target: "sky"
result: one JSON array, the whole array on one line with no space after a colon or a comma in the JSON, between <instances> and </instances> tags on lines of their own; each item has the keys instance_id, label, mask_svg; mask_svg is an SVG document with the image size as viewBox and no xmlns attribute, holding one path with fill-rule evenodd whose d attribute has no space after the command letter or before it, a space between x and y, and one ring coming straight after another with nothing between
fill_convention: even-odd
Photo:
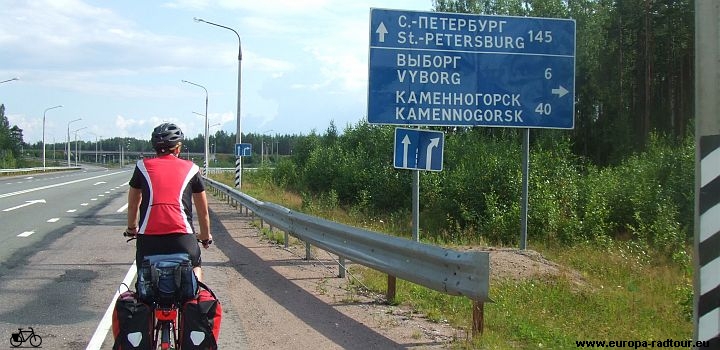
<instances>
[{"instance_id":1,"label":"sky","mask_svg":"<svg viewBox=\"0 0 720 350\"><path fill-rule=\"evenodd\" d=\"M190 138L204 133L206 88L210 135L221 129L232 135L237 130L238 38L232 31L192 20L198 18L235 29L241 37L242 57L240 64L241 86L241 128L243 134L296 134L323 133L333 121L340 131L365 119L367 114L367 94L370 8L427 11L432 10L432 0L141 0L112 1L88 0L0 0L3 11L0 26L0 80L19 79L0 84L0 99L10 124L23 129L24 141L31 144L42 140L44 114L46 143L65 142L69 128L70 138L89 141L118 137L149 139L152 128L163 122L177 123Z\"/></svg>"}]
</instances>

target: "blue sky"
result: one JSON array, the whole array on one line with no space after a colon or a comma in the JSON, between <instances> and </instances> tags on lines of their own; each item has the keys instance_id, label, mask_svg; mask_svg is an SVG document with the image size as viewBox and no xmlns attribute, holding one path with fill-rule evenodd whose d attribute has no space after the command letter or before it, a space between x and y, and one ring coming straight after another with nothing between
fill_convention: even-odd
<instances>
[{"instance_id":1,"label":"blue sky","mask_svg":"<svg viewBox=\"0 0 720 350\"><path fill-rule=\"evenodd\" d=\"M94 141L96 137L131 137L147 139L153 127L164 121L176 122L191 138L203 132L204 118L192 112L204 114L205 94L203 88L180 82L186 80L205 86L209 96L208 116L212 134L220 128L232 134L236 129L238 46L237 37L231 31L194 21L193 16L233 28L241 34L243 52L242 69L241 124L243 133L308 134L313 130L323 133L333 120L340 130L365 118L367 113L367 68L370 7L379 8L431 11L433 0L170 0L164 1L0 0L3 11L0 26L0 81L16 77L20 80L0 84L0 103L4 103L10 124L23 128L25 142L32 143L42 140L42 121L44 109L58 105L64 106L47 111L45 129L46 143L65 141L69 121L83 118L69 125L71 130L86 128L77 132L79 139Z\"/></svg>"}]
</instances>

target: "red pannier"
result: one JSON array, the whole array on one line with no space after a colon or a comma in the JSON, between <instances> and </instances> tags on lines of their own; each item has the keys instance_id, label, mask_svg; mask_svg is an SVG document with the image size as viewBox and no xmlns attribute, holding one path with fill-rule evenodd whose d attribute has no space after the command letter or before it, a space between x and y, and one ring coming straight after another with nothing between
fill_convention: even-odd
<instances>
[{"instance_id":1,"label":"red pannier","mask_svg":"<svg viewBox=\"0 0 720 350\"><path fill-rule=\"evenodd\" d=\"M214 350L218 349L217 343L219 336L222 313L221 304L213 292L203 283L198 281L198 285L203 288L198 292L198 297L187 302L183 305L180 320L180 349L187 350Z\"/></svg>"},{"instance_id":2,"label":"red pannier","mask_svg":"<svg viewBox=\"0 0 720 350\"><path fill-rule=\"evenodd\" d=\"M151 349L153 341L151 338L153 333L153 310L149 305L137 300L135 293L128 291L121 294L117 299L113 313L112 320L112 328L114 339L113 350L131 350Z\"/></svg>"}]
</instances>

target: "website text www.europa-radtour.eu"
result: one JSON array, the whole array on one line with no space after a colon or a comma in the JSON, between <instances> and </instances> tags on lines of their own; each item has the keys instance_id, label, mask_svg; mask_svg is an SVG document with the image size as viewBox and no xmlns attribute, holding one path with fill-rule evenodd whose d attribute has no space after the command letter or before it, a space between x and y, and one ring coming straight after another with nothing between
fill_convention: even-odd
<instances>
[{"instance_id":1,"label":"website text www.europa-radtour.eu","mask_svg":"<svg viewBox=\"0 0 720 350\"><path fill-rule=\"evenodd\" d=\"M665 340L613 340L609 341L603 340L588 340L576 341L576 346L579 348L632 348L636 349L643 348L676 348L680 347L685 348L710 348L710 341L677 340L669 339Z\"/></svg>"}]
</instances>

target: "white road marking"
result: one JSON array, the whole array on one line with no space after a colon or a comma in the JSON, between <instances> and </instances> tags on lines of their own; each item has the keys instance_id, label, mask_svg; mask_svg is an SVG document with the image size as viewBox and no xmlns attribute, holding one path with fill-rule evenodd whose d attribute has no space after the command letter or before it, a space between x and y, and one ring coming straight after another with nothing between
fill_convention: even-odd
<instances>
[{"instance_id":1,"label":"white road marking","mask_svg":"<svg viewBox=\"0 0 720 350\"><path fill-rule=\"evenodd\" d=\"M75 209L71 209L66 211L68 213L72 213L78 211Z\"/></svg>"},{"instance_id":2,"label":"white road marking","mask_svg":"<svg viewBox=\"0 0 720 350\"><path fill-rule=\"evenodd\" d=\"M17 235L17 237L27 237L33 234L35 232L33 231L26 231L22 233Z\"/></svg>"},{"instance_id":3,"label":"white road marking","mask_svg":"<svg viewBox=\"0 0 720 350\"><path fill-rule=\"evenodd\" d=\"M83 206L87 206L89 204L87 203L82 203L79 205Z\"/></svg>"},{"instance_id":4,"label":"white road marking","mask_svg":"<svg viewBox=\"0 0 720 350\"><path fill-rule=\"evenodd\" d=\"M3 210L3 212L6 212L21 208L27 206L32 205L38 203L45 203L47 202L43 199L39 199L41 200L36 200L26 201L26 203L24 204L9 208Z\"/></svg>"},{"instance_id":5,"label":"white road marking","mask_svg":"<svg viewBox=\"0 0 720 350\"><path fill-rule=\"evenodd\" d=\"M100 197L104 197L104 194L99 194L101 195L97 195Z\"/></svg>"},{"instance_id":6,"label":"white road marking","mask_svg":"<svg viewBox=\"0 0 720 350\"><path fill-rule=\"evenodd\" d=\"M126 275L122 283L118 288L97 328L92 337L86 349L87 350L99 350L101 347L112 325L112 316L116 301L120 294L120 287L124 284L129 287L136 274L136 264L134 260L133 263Z\"/></svg>"},{"instance_id":7,"label":"white road marking","mask_svg":"<svg viewBox=\"0 0 720 350\"><path fill-rule=\"evenodd\" d=\"M91 198L91 201L97 201L97 198Z\"/></svg>"},{"instance_id":8,"label":"white road marking","mask_svg":"<svg viewBox=\"0 0 720 350\"><path fill-rule=\"evenodd\" d=\"M127 202L126 204L125 204L116 211L116 212L120 213L118 212L122 212L126 210L128 206Z\"/></svg>"},{"instance_id":9,"label":"white road marking","mask_svg":"<svg viewBox=\"0 0 720 350\"><path fill-rule=\"evenodd\" d=\"M47 220L47 222L52 223L56 222L60 220L59 218L50 218L52 219Z\"/></svg>"},{"instance_id":10,"label":"white road marking","mask_svg":"<svg viewBox=\"0 0 720 350\"><path fill-rule=\"evenodd\" d=\"M66 185L81 182L90 180L102 177L109 176L121 173L122 172L115 172L113 173L105 174L93 177L82 179L75 180L67 182L50 185L33 188L2 194L0 194L0 198L3 198L21 194L52 188Z\"/></svg>"}]
</instances>

